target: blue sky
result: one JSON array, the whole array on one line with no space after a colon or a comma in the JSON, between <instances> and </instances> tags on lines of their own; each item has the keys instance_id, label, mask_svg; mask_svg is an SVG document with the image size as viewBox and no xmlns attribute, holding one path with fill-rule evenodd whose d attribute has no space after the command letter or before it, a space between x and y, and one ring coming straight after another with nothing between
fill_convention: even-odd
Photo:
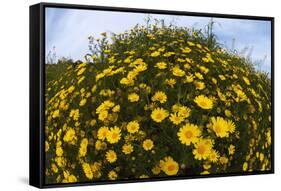
<instances>
[{"instance_id":1,"label":"blue sky","mask_svg":"<svg viewBox=\"0 0 281 191\"><path fill-rule=\"evenodd\" d=\"M46 8L46 55L55 46L56 53L58 58L63 57L69 57L75 60L82 59L85 54L89 52L88 47L88 36L100 37L100 33L105 32L109 32L120 33L132 28L137 24L145 24L144 18L148 15L141 13L135 13L115 12L73 9L55 8ZM235 48L239 51L246 47L253 47L252 54L252 58L254 61L261 60L266 56L265 62L257 69L270 72L271 52L271 34L270 21L265 21L238 19L213 18L216 23L215 26L214 32L218 39L225 47L230 48L232 47L233 38L235 38ZM164 19L167 24L173 20L177 26L193 27L198 29L200 28L204 28L210 20L210 17L174 16L161 14L150 14L153 18Z\"/></svg>"}]
</instances>

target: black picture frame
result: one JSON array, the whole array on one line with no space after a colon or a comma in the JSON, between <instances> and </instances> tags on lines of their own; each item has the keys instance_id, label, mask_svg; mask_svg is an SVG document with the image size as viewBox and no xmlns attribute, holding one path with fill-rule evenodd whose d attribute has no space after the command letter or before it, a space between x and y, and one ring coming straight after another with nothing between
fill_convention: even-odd
<instances>
[{"instance_id":1,"label":"black picture frame","mask_svg":"<svg viewBox=\"0 0 281 191\"><path fill-rule=\"evenodd\" d=\"M270 174L274 173L274 17L267 17L243 15L222 14L212 13L201 13L181 11L162 10L116 7L110 7L86 5L63 4L53 3L40 3L31 6L29 11L30 15L30 77L29 115L30 115L29 140L29 184L39 188L47 188L73 186L94 185L102 184L121 183L144 182L151 181L174 180L198 178L215 177L238 176L264 174ZM56 184L45 184L44 179L44 164L45 159L44 154L45 147L44 140L44 112L45 104L44 100L45 80L45 9L49 7L58 8L93 10L128 12L141 13L164 14L190 16L225 18L245 19L254 20L263 20L271 22L271 82L272 89L271 93L272 103L271 113L272 111L271 130L272 139L271 154L271 162L272 166L271 170L255 172L255 171L250 172L221 174L199 175L184 177L167 177L143 179L118 180L114 181L106 181L78 183Z\"/></svg>"}]
</instances>

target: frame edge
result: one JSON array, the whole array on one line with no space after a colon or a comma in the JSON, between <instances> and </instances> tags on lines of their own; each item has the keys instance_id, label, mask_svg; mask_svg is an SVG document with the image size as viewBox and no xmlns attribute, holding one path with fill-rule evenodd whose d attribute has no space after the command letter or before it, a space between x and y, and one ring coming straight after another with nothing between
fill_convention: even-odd
<instances>
[{"instance_id":1,"label":"frame edge","mask_svg":"<svg viewBox=\"0 0 281 191\"><path fill-rule=\"evenodd\" d=\"M36 4L29 7L29 73L29 119L29 185L34 186L38 188L42 188L42 180L41 171L42 173L40 153L42 153L40 135L41 137L40 114L40 63L40 54L41 50L40 48L41 40L40 42L41 30L41 25L40 27L41 20L40 11L41 4Z\"/></svg>"}]
</instances>

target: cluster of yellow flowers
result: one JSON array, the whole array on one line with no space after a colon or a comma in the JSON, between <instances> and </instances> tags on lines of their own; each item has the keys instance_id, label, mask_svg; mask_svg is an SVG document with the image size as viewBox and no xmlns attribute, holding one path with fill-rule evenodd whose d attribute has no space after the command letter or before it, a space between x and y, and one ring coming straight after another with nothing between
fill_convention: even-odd
<instances>
[{"instance_id":1,"label":"cluster of yellow flowers","mask_svg":"<svg viewBox=\"0 0 281 191\"><path fill-rule=\"evenodd\" d=\"M215 48L207 47L200 32L184 28L152 25L148 27L139 26L127 32L112 36L112 43L108 43L106 33L102 34L104 44L99 44L100 50L104 50L103 55L93 53L92 60L88 60L75 66L69 63L65 63L65 70L60 74L56 74L57 78L46 83L46 118L45 129L46 183L68 183L79 182L129 179L172 176L186 176L249 171L265 171L271 169L271 79L263 73L255 71L246 60L228 52L219 47ZM46 65L47 78L52 74ZM59 63L56 67L61 67Z\"/></svg>"}]
</instances>

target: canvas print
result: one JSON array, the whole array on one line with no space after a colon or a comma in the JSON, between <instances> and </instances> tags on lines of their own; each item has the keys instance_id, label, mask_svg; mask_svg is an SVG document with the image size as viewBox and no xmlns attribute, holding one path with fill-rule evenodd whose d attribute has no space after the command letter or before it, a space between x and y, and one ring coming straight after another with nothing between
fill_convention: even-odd
<instances>
[{"instance_id":1,"label":"canvas print","mask_svg":"<svg viewBox=\"0 0 281 191\"><path fill-rule=\"evenodd\" d=\"M259 20L144 13L47 7L45 11L45 127L44 154L45 184L56 184L155 179L171 177L189 177L234 174L246 174L252 172L264 172L272 170L272 126L271 117L272 113L271 60L271 21Z\"/></svg>"}]
</instances>

